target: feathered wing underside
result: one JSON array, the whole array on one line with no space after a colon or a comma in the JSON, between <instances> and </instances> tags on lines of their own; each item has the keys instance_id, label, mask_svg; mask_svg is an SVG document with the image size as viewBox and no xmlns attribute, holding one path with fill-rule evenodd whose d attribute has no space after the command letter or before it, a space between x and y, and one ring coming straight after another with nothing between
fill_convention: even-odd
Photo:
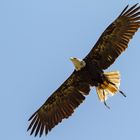
<instances>
[{"instance_id":1,"label":"feathered wing underside","mask_svg":"<svg viewBox=\"0 0 140 140\"><path fill-rule=\"evenodd\" d=\"M68 118L73 113L75 108L79 106L83 101L85 99L84 95L88 94L90 90L90 88L88 84L83 82L83 81L79 75L74 72L60 87L60 88L53 93L48 99L40 108L40 109L35 112L30 118L29 121L31 121L30 126L29 124L28 130L32 129L30 134L35 134L36 137L39 134L41 137L44 131L45 135L46 134L55 126L65 118Z\"/></svg>"},{"instance_id":2,"label":"feathered wing underside","mask_svg":"<svg viewBox=\"0 0 140 140\"><path fill-rule=\"evenodd\" d=\"M140 6L137 6L137 4L128 9L128 6L124 9L117 19L110 25L108 27L103 33L93 48L90 52L86 57L87 61L91 61L95 63L100 67L98 68L104 69L108 68L124 50L128 47L128 43L140 26Z\"/></svg>"}]
</instances>

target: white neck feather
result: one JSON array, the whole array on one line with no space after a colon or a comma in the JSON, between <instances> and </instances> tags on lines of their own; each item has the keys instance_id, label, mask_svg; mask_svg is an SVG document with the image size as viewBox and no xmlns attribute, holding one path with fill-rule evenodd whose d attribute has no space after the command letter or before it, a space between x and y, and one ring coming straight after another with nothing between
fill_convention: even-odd
<instances>
[{"instance_id":1,"label":"white neck feather","mask_svg":"<svg viewBox=\"0 0 140 140\"><path fill-rule=\"evenodd\" d=\"M72 63L74 64L76 72L77 71L79 71L86 66L86 65L85 61L77 58L71 58Z\"/></svg>"}]
</instances>

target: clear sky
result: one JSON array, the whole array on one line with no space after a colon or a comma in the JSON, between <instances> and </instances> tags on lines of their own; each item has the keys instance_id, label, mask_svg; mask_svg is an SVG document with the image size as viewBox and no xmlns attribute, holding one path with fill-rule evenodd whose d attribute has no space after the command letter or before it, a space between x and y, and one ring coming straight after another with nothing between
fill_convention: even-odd
<instances>
[{"instance_id":1,"label":"clear sky","mask_svg":"<svg viewBox=\"0 0 140 140\"><path fill-rule=\"evenodd\" d=\"M54 90L58 88L63 82L72 72L74 68L72 64L68 59L72 56L82 58L88 53L106 27L116 18L127 4L131 5L140 1L138 0L129 1L125 0L105 0L68 0L26 0L22 1L18 0L4 0L0 2L0 140L32 140L35 138L25 131L29 124L27 120L32 114L37 109L41 106ZM66 120L65 120L50 132L47 137L43 136L41 140L91 140L140 140L140 90L139 92L140 82L140 32L139 30L130 43L129 47L109 69L110 70L117 70L121 71L121 90L123 90L127 96L127 98L125 98L119 94L111 98L109 98L108 103L111 108L109 111L98 99L95 90L92 90L82 105L77 108L73 116Z\"/></svg>"}]
</instances>

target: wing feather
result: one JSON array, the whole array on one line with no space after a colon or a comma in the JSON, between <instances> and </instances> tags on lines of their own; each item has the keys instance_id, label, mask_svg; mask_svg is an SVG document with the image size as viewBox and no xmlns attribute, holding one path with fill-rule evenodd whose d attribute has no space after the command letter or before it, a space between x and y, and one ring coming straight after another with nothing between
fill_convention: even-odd
<instances>
[{"instance_id":1,"label":"wing feather","mask_svg":"<svg viewBox=\"0 0 140 140\"><path fill-rule=\"evenodd\" d=\"M73 114L75 108L79 106L83 101L85 98L85 97L81 92L80 94L80 90L84 91L83 90L85 85L85 94L86 96L89 92L89 90L87 90L87 84L82 84L85 82L81 77L79 73L74 72L60 87L59 89L54 92L40 108L29 118L30 124L27 130L31 130L31 134L32 136L33 132L36 137L39 133L40 138L42 135L44 131L47 136L47 133L60 122L63 120L61 119L67 118ZM79 85L79 87L78 88L78 83L83 85L82 90Z\"/></svg>"},{"instance_id":2,"label":"wing feather","mask_svg":"<svg viewBox=\"0 0 140 140\"><path fill-rule=\"evenodd\" d=\"M112 63L113 64L116 59L128 46L128 44L130 40L138 29L139 29L140 25L140 6L137 5L139 4L135 4L135 5L131 7L128 10L128 4L125 8L114 22L108 26L106 30L103 33L95 45L90 52L85 58L85 61L91 61L92 63L96 63L101 69L105 69L109 67Z\"/></svg>"},{"instance_id":3,"label":"wing feather","mask_svg":"<svg viewBox=\"0 0 140 140\"><path fill-rule=\"evenodd\" d=\"M39 136L41 137L43 133L45 128L44 129L45 125L44 126L43 121L41 124Z\"/></svg>"}]
</instances>

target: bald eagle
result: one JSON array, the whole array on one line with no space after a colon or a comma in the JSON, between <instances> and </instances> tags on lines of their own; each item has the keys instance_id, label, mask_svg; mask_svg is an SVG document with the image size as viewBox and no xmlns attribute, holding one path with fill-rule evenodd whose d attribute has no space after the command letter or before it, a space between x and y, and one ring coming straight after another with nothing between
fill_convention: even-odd
<instances>
[{"instance_id":1,"label":"bald eagle","mask_svg":"<svg viewBox=\"0 0 140 140\"><path fill-rule=\"evenodd\" d=\"M47 135L49 131L53 128L65 118L71 116L75 109L85 100L85 96L89 94L91 87L95 87L100 101L103 102L109 108L106 103L108 96L113 95L120 92L124 96L126 95L119 89L120 83L120 75L119 71L105 72L103 71L106 69L112 64L113 64L117 57L128 47L128 43L140 26L140 6L136 4L129 8L128 4L121 13L115 20L115 21L108 26L92 49L87 56L83 59L74 58L74 57L70 58L75 67L75 69L68 79L55 91L37 111L29 118L30 124L27 130L31 130L30 134L32 135L34 133L35 136L39 135L40 137L44 133Z\"/></svg>"}]
</instances>

